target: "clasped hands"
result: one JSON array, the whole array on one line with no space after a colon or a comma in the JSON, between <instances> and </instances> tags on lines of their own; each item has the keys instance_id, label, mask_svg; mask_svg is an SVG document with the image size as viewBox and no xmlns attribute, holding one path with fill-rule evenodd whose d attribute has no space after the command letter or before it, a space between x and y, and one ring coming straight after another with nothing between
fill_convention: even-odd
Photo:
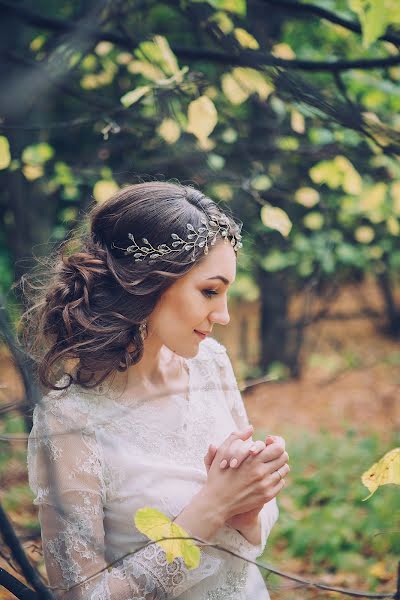
<instances>
[{"instance_id":1,"label":"clasped hands","mask_svg":"<svg viewBox=\"0 0 400 600\"><path fill-rule=\"evenodd\" d=\"M220 478L224 477L227 491L226 501L228 506L226 524L240 531L254 526L258 521L259 513L265 504L276 496L285 485L285 476L291 471L288 462L289 457L285 449L285 440L278 436L268 436L264 442L260 440L255 441L251 439L254 427L250 426L243 430L232 432L220 446L210 445L204 460L210 484L216 489L220 488ZM236 501L231 501L234 494Z\"/></svg>"}]
</instances>

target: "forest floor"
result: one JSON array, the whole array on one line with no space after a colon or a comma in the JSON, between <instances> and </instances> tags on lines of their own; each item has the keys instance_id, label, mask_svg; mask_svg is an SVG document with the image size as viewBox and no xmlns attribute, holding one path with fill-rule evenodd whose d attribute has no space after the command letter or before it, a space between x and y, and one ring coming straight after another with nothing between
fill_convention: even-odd
<instances>
[{"instance_id":1,"label":"forest floor","mask_svg":"<svg viewBox=\"0 0 400 600\"><path fill-rule=\"evenodd\" d=\"M389 442L400 429L400 342L383 334L384 324L379 320L356 318L349 320L323 320L308 328L302 356L303 371L300 379L265 383L249 387L243 395L250 420L254 425L258 434L272 433L286 436L290 453L290 440L296 436L312 437L323 432L341 438L350 433L358 437L377 435L381 440ZM36 513L26 486L27 478L23 444L14 444L12 452L3 453L6 444L1 443L0 450L4 460L0 472L0 497L17 527L21 525L24 531L37 528ZM6 386L0 393L0 405L21 398L21 387L8 360L2 360L0 379ZM360 299L351 287L342 293L336 304L331 307L333 312L353 312L360 309ZM348 585L365 589L363 576L355 574L344 578L333 572L323 580L332 585ZM288 570L305 576L310 574L307 557L288 559L285 554L285 564ZM40 563L39 538L26 544L30 556L36 563ZM394 576L387 576L383 570L379 591L393 590L395 586ZM367 293L368 305L373 308L379 303L374 290L364 290L363 295ZM0 600L11 599L12 595L0 590ZM279 565L279 544L273 563ZM301 598L316 597L316 593L308 592L309 596L302 594ZM277 597L292 598L282 591ZM327 597L326 593L319 592L318 597ZM5 565L0 557L0 567ZM298 592L292 597L301 597Z\"/></svg>"}]
</instances>

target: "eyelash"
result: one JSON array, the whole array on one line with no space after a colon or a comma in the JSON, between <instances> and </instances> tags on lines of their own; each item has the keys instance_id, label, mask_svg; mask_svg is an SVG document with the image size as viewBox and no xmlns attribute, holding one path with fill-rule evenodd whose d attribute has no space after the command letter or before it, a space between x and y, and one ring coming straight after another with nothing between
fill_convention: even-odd
<instances>
[{"instance_id":1,"label":"eyelash","mask_svg":"<svg viewBox=\"0 0 400 600\"><path fill-rule=\"evenodd\" d=\"M217 295L218 293L218 292L214 290L206 289L207 290L203 290L203 294L209 299L211 299L211 297Z\"/></svg>"}]
</instances>

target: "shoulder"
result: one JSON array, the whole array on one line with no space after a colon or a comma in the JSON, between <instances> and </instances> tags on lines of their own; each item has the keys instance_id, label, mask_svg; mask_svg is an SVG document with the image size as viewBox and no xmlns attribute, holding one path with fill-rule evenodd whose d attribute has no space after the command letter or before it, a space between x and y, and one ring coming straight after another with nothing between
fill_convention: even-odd
<instances>
[{"instance_id":1,"label":"shoulder","mask_svg":"<svg viewBox=\"0 0 400 600\"><path fill-rule=\"evenodd\" d=\"M90 424L93 409L91 395L76 385L73 384L64 389L51 390L43 396L39 404L34 408L33 419L34 426L38 429L45 428L51 431L64 432L72 431L78 426L81 431ZM68 378L64 377L56 383L61 387L68 383Z\"/></svg>"}]
</instances>

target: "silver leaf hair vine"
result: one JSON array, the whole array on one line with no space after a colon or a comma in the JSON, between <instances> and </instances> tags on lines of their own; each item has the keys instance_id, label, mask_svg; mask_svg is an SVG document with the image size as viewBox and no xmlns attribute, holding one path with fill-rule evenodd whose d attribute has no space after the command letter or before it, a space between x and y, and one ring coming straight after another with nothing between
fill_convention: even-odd
<instances>
[{"instance_id":1,"label":"silver leaf hair vine","mask_svg":"<svg viewBox=\"0 0 400 600\"><path fill-rule=\"evenodd\" d=\"M147 238L142 238L142 245L138 245L132 233L128 233L128 237L133 243L126 248L122 248L118 246L113 242L111 247L123 251L126 256L131 255L135 263L148 259L153 260L181 250L192 250L192 256L191 260L195 261L195 247L204 248L204 254L208 254L210 246L214 246L217 240L218 233L223 238L226 243L228 240L236 253L242 246L240 231L241 226L237 225L237 231L231 230L228 218L223 214L217 217L211 217L209 221L204 217L201 218L202 226L196 229L191 223L187 223L187 239L183 239L176 233L171 234L172 241L171 245L161 244L155 247L151 244Z\"/></svg>"}]
</instances>

